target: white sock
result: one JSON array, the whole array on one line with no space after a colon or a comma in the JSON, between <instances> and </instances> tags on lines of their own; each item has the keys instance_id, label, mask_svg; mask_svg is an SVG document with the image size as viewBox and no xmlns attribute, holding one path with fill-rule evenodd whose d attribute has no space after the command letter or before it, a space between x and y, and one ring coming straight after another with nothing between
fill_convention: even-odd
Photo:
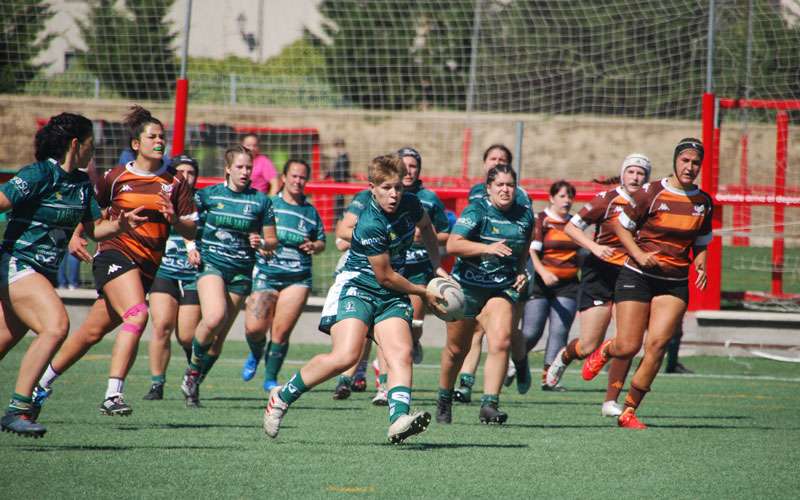
<instances>
[{"instance_id":1,"label":"white sock","mask_svg":"<svg viewBox=\"0 0 800 500\"><path fill-rule=\"evenodd\" d=\"M123 391L124 381L123 379L115 378L109 378L106 392L105 397L107 399L114 396L121 395Z\"/></svg>"},{"instance_id":2,"label":"white sock","mask_svg":"<svg viewBox=\"0 0 800 500\"><path fill-rule=\"evenodd\" d=\"M44 388L49 388L54 381L61 375L53 369L52 364L48 364L45 372L39 381L39 385Z\"/></svg>"}]
</instances>

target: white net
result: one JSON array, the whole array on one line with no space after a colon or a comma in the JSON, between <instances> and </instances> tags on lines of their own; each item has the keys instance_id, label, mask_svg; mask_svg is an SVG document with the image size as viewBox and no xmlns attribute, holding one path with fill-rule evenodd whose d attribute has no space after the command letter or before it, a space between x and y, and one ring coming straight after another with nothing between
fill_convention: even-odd
<instances>
[{"instance_id":1,"label":"white net","mask_svg":"<svg viewBox=\"0 0 800 500\"><path fill-rule=\"evenodd\" d=\"M433 185L469 184L480 173L482 151L491 144L519 145L521 174L528 187L545 187L558 177L579 181L615 174L620 159L634 150L653 158L656 176L669 174L673 144L682 137L700 135L700 98L705 86L709 1L685 0L536 1L532 0L194 0L185 61L182 57L188 1L140 0L41 1L6 0L0 33L0 84L7 133L0 136L0 164L10 167L26 163L36 121L66 108L102 121L100 166L112 166L125 140L118 123L127 106L136 101L152 108L165 122L171 122L175 80L184 64L190 81L187 150L201 157L204 175L218 175L220 151L248 128L258 130L264 151L279 165L288 156L306 157L321 174L332 166L338 154L334 141L341 138L352 163L350 181L363 182L365 164L374 155L412 144L423 153L423 176ZM797 0L717 0L714 30L713 87L718 96L791 100L800 97L800 33ZM770 185L774 182L774 113L726 113L720 164L720 184L738 184L742 129L749 131L749 184ZM754 209L747 224L726 214L725 229L749 231L755 244L771 236L771 207ZM786 187L798 185L800 144L790 126ZM738 266L758 267L762 257L730 254ZM797 231L787 227L787 252L795 251ZM331 222L338 214L334 201L322 207ZM797 219L797 209L788 209L785 220ZM735 289L748 289L751 284L728 282Z\"/></svg>"}]
</instances>

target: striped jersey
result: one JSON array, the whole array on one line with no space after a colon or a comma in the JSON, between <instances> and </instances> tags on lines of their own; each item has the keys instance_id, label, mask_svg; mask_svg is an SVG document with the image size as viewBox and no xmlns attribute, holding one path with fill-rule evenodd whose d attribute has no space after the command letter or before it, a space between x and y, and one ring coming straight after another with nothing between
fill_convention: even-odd
<instances>
[{"instance_id":1,"label":"striped jersey","mask_svg":"<svg viewBox=\"0 0 800 500\"><path fill-rule=\"evenodd\" d=\"M358 217L369 204L372 198L372 194L369 189L365 189L355 194L352 199L346 210L346 213L350 213Z\"/></svg>"},{"instance_id":2,"label":"striped jersey","mask_svg":"<svg viewBox=\"0 0 800 500\"><path fill-rule=\"evenodd\" d=\"M594 240L597 244L607 246L613 249L613 255L605 261L611 264L622 266L627 258L627 254L622 244L614 232L613 225L626 206L630 205L632 198L621 185L613 190L603 191L599 193L576 214L572 218L570 222L583 231L592 224L596 225Z\"/></svg>"},{"instance_id":3,"label":"striped jersey","mask_svg":"<svg viewBox=\"0 0 800 500\"><path fill-rule=\"evenodd\" d=\"M635 241L644 252L658 252L655 256L659 264L658 268L642 270L632 257L627 259L625 266L646 275L668 280L687 280L691 262L690 251L692 247L706 247L712 239L712 201L709 195L698 188L686 191L670 186L667 177L658 182L645 184L641 190L631 196L634 203L625 207L624 211L619 217L619 223L632 232L638 231Z\"/></svg>"},{"instance_id":4,"label":"striped jersey","mask_svg":"<svg viewBox=\"0 0 800 500\"><path fill-rule=\"evenodd\" d=\"M197 191L195 197L198 213L198 233L197 240L202 259L221 269L249 275L255 262L256 250L250 246L249 235L255 233L262 236L264 226L275 226L275 219L272 202L267 195L249 187L241 192L234 192L224 182Z\"/></svg>"},{"instance_id":5,"label":"striped jersey","mask_svg":"<svg viewBox=\"0 0 800 500\"><path fill-rule=\"evenodd\" d=\"M135 262L145 276L153 279L160 263L170 229L170 224L159 211L161 197L159 193L169 194L177 218L193 218L197 215L192 197L193 189L177 171L165 165L155 172L147 172L136 169L133 162L116 167L97 180L96 193L100 207L107 208L109 217L113 218L118 216L124 211L130 211L141 206L146 208L138 215L147 217L147 221L138 227L109 240L99 243L98 248L100 252L111 250L119 251Z\"/></svg>"},{"instance_id":6,"label":"striped jersey","mask_svg":"<svg viewBox=\"0 0 800 500\"><path fill-rule=\"evenodd\" d=\"M406 261L406 254L412 243L417 224L424 214L422 205L416 195L403 192L397 210L391 214L384 212L373 198L371 199L360 216L354 230L349 255L340 275L346 275L349 284L356 286L382 299L399 295L396 291L384 288L378 283L368 257L388 253L392 269L402 275Z\"/></svg>"},{"instance_id":7,"label":"striped jersey","mask_svg":"<svg viewBox=\"0 0 800 500\"><path fill-rule=\"evenodd\" d=\"M570 219L568 215L563 218L547 208L535 217L534 227L531 248L538 253L543 266L549 271L556 275L561 280L567 280L575 278L578 272L578 257L577 252L579 247L563 230Z\"/></svg>"},{"instance_id":8,"label":"striped jersey","mask_svg":"<svg viewBox=\"0 0 800 500\"><path fill-rule=\"evenodd\" d=\"M488 194L485 183L479 183L474 185L473 185L468 194L468 202L471 203L479 199L488 199ZM521 187L517 186L515 190L515 202L520 205L530 207L532 207L532 203L527 193Z\"/></svg>"},{"instance_id":9,"label":"striped jersey","mask_svg":"<svg viewBox=\"0 0 800 500\"><path fill-rule=\"evenodd\" d=\"M446 215L444 206L436 193L422 186L422 181L417 180L412 187L403 189L406 192L415 194L418 198L423 208L427 213L436 232L440 233L449 231L449 222ZM424 264L430 262L430 258L424 244L420 242L414 242L406 255L406 265Z\"/></svg>"},{"instance_id":10,"label":"striped jersey","mask_svg":"<svg viewBox=\"0 0 800 500\"><path fill-rule=\"evenodd\" d=\"M167 279L185 281L192 281L196 279L197 268L189 262L184 238L173 229L170 232L158 271L157 276Z\"/></svg>"},{"instance_id":11,"label":"striped jersey","mask_svg":"<svg viewBox=\"0 0 800 500\"><path fill-rule=\"evenodd\" d=\"M515 203L505 212L498 209L486 198L478 198L467 206L461 214L452 229L450 234L457 234L471 241L488 244L503 240L512 251L511 255L503 257L492 255L483 255L475 257L459 257L454 266L452 275L460 284L471 287L492 288L506 288L513 285L516 279L520 259L527 254L533 226L533 214L530 207Z\"/></svg>"},{"instance_id":12,"label":"striped jersey","mask_svg":"<svg viewBox=\"0 0 800 500\"><path fill-rule=\"evenodd\" d=\"M297 248L306 241L325 241L326 236L322 221L316 208L305 199L298 205L289 203L280 194L271 197L277 234L279 245L269 260L265 259L261 254L257 254L257 267L269 276L279 277L306 276L311 275L312 256Z\"/></svg>"},{"instance_id":13,"label":"striped jersey","mask_svg":"<svg viewBox=\"0 0 800 500\"><path fill-rule=\"evenodd\" d=\"M100 209L95 199L90 179L86 173L76 170L67 174L54 158L24 166L9 182L0 186L0 190L12 204L2 244L2 253L8 253L29 264L37 271L54 280L72 233L79 223L94 221L101 217Z\"/></svg>"}]
</instances>

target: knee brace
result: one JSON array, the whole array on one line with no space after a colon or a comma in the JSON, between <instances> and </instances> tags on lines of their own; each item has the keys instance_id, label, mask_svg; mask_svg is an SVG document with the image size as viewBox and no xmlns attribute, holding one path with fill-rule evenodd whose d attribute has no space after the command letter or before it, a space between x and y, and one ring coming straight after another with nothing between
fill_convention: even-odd
<instances>
[{"instance_id":1,"label":"knee brace","mask_svg":"<svg viewBox=\"0 0 800 500\"><path fill-rule=\"evenodd\" d=\"M146 303L140 303L128 309L122 316L123 322L121 330L122 331L130 332L140 336L145 328L143 326L136 324L127 322L128 319L142 313L147 313L148 308Z\"/></svg>"}]
</instances>

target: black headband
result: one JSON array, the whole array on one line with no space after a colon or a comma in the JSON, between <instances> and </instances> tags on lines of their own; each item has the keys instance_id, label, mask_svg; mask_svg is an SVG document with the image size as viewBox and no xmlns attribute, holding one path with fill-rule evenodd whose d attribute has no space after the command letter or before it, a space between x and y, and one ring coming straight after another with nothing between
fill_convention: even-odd
<instances>
[{"instance_id":1,"label":"black headband","mask_svg":"<svg viewBox=\"0 0 800 500\"><path fill-rule=\"evenodd\" d=\"M415 158L417 162L417 166L421 169L422 165L422 160L421 156L418 151L413 148L409 147L404 147L399 150L397 154L401 158L408 156Z\"/></svg>"},{"instance_id":2,"label":"black headband","mask_svg":"<svg viewBox=\"0 0 800 500\"><path fill-rule=\"evenodd\" d=\"M680 153L688 149L693 149L697 151L700 157L701 162L704 157L704 148L703 144L699 141L695 139L683 139L675 148L673 159L673 167L674 169L675 162Z\"/></svg>"}]
</instances>

